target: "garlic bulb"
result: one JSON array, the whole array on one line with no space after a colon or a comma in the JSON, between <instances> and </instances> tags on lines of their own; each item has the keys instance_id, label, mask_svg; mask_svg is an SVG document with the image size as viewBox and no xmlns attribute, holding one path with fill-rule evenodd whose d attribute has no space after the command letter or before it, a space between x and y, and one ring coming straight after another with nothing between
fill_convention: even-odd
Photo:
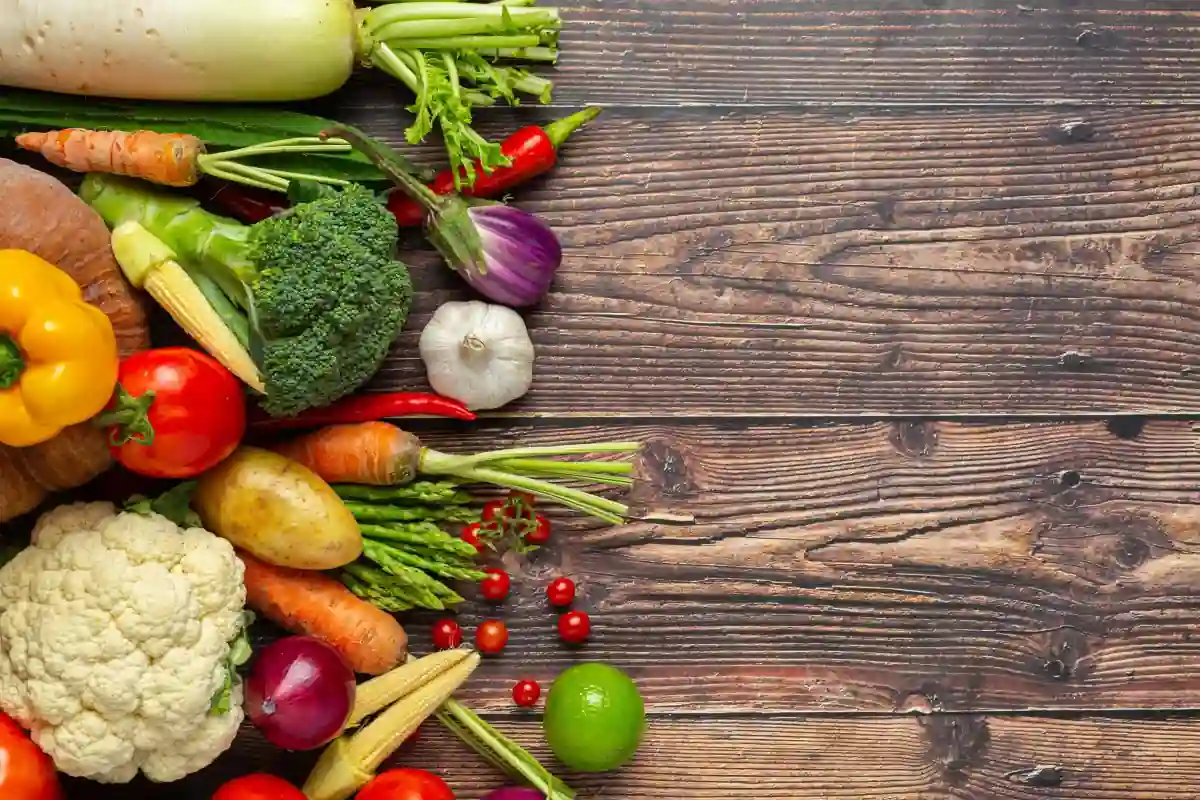
<instances>
[{"instance_id":1,"label":"garlic bulb","mask_svg":"<svg viewBox=\"0 0 1200 800\"><path fill-rule=\"evenodd\" d=\"M522 317L510 308L478 301L448 302L439 307L420 335L419 352L426 367L428 379L435 392L460 401L473 410L486 410L498 408L524 395L531 387L533 375L534 349Z\"/></svg>"}]
</instances>

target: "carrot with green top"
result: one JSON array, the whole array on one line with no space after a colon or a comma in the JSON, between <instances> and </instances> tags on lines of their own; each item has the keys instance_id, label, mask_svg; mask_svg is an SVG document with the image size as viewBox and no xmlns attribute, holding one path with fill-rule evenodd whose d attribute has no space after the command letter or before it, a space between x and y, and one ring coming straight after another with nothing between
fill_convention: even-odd
<instances>
[{"instance_id":1,"label":"carrot with green top","mask_svg":"<svg viewBox=\"0 0 1200 800\"><path fill-rule=\"evenodd\" d=\"M621 486L629 486L632 464L628 461L559 461L558 457L589 454L633 454L641 447L637 442L626 442L504 449L468 456L451 455L424 447L416 436L385 422L367 422L358 424L330 426L274 447L279 453L307 467L328 482L385 485L410 483L419 475L448 476L468 483L488 483L519 491L525 491L614 524L622 523L629 517L628 505L551 481L555 478Z\"/></svg>"},{"instance_id":2,"label":"carrot with green top","mask_svg":"<svg viewBox=\"0 0 1200 800\"><path fill-rule=\"evenodd\" d=\"M341 140L304 137L269 142L217 153L208 153L202 140L192 135L149 131L106 131L69 128L55 131L25 133L16 137L16 144L27 151L38 153L51 163L63 168L82 173L96 172L121 175L173 187L194 186L203 175L279 192L286 192L291 180L300 179L340 186L349 185L346 180L318 175L301 174L242 163L243 159L280 154L348 153L352 148Z\"/></svg>"}]
</instances>

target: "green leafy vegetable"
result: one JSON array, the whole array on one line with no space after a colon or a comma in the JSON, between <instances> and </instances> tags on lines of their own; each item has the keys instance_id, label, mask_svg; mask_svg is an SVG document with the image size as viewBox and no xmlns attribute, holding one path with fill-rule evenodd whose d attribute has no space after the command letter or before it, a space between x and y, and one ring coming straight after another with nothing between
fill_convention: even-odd
<instances>
[{"instance_id":1,"label":"green leafy vegetable","mask_svg":"<svg viewBox=\"0 0 1200 800\"><path fill-rule=\"evenodd\" d=\"M196 486L195 480L178 484L157 497L149 498L139 495L132 496L124 504L124 510L142 514L156 513L166 518L181 528L204 527L200 517L190 506L191 498Z\"/></svg>"},{"instance_id":2,"label":"green leafy vegetable","mask_svg":"<svg viewBox=\"0 0 1200 800\"><path fill-rule=\"evenodd\" d=\"M253 612L242 611L242 624L238 634L230 643L230 651L224 666L225 671L224 684L215 692L210 705L210 714L221 715L228 714L232 707L232 694L235 687L241 683L241 677L238 669L249 661L252 654L252 648L249 638L248 632L255 619Z\"/></svg>"}]
</instances>

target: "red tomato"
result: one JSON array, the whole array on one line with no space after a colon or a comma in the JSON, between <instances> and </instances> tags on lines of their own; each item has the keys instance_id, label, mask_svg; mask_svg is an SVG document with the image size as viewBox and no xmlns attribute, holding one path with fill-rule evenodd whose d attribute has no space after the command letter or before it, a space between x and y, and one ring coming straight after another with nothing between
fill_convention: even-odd
<instances>
[{"instance_id":1,"label":"red tomato","mask_svg":"<svg viewBox=\"0 0 1200 800\"><path fill-rule=\"evenodd\" d=\"M481 518L486 522L501 519L507 516L506 509L506 501L502 500L493 500L488 502L483 506Z\"/></svg>"},{"instance_id":2,"label":"red tomato","mask_svg":"<svg viewBox=\"0 0 1200 800\"><path fill-rule=\"evenodd\" d=\"M531 707L536 704L540 696L541 690L539 685L536 681L530 680L521 680L515 684L512 691L512 695L515 703L519 706L526 707Z\"/></svg>"},{"instance_id":3,"label":"red tomato","mask_svg":"<svg viewBox=\"0 0 1200 800\"><path fill-rule=\"evenodd\" d=\"M509 575L503 569L493 568L485 570L486 576L481 582L480 587L481 593L485 599L495 602L502 600L509 594L511 583Z\"/></svg>"},{"instance_id":4,"label":"red tomato","mask_svg":"<svg viewBox=\"0 0 1200 800\"><path fill-rule=\"evenodd\" d=\"M569 606L573 602L576 592L575 584L571 579L564 577L559 577L547 585L546 593L549 601L552 605L559 607Z\"/></svg>"},{"instance_id":5,"label":"red tomato","mask_svg":"<svg viewBox=\"0 0 1200 800\"><path fill-rule=\"evenodd\" d=\"M590 618L585 612L577 611L571 611L560 616L557 625L560 636L565 642L576 644L586 641L590 634Z\"/></svg>"},{"instance_id":6,"label":"red tomato","mask_svg":"<svg viewBox=\"0 0 1200 800\"><path fill-rule=\"evenodd\" d=\"M263 773L256 773L234 779L222 785L212 797L212 800L306 800L302 791L283 779Z\"/></svg>"},{"instance_id":7,"label":"red tomato","mask_svg":"<svg viewBox=\"0 0 1200 800\"><path fill-rule=\"evenodd\" d=\"M53 763L49 757L38 748L12 719L0 713L0 797L4 800L60 800L63 796Z\"/></svg>"},{"instance_id":8,"label":"red tomato","mask_svg":"<svg viewBox=\"0 0 1200 800\"><path fill-rule=\"evenodd\" d=\"M525 541L530 544L539 545L543 545L549 540L551 533L550 524L546 518L539 514L535 516L535 523L532 529L524 535Z\"/></svg>"},{"instance_id":9,"label":"red tomato","mask_svg":"<svg viewBox=\"0 0 1200 800\"><path fill-rule=\"evenodd\" d=\"M432 773L417 769L394 769L379 774L364 786L355 796L355 800L455 800L455 796L447 784L440 778Z\"/></svg>"},{"instance_id":10,"label":"red tomato","mask_svg":"<svg viewBox=\"0 0 1200 800\"><path fill-rule=\"evenodd\" d=\"M478 523L473 523L466 526L462 532L460 538L473 546L477 552L482 553L486 546L479 537L479 531L482 526Z\"/></svg>"},{"instance_id":11,"label":"red tomato","mask_svg":"<svg viewBox=\"0 0 1200 800\"><path fill-rule=\"evenodd\" d=\"M476 644L479 651L485 654L495 654L501 652L507 644L508 638L507 626L500 620L487 620L480 624L476 632Z\"/></svg>"},{"instance_id":12,"label":"red tomato","mask_svg":"<svg viewBox=\"0 0 1200 800\"><path fill-rule=\"evenodd\" d=\"M115 459L132 472L155 478L189 478L208 470L232 453L240 443L246 428L245 400L240 382L214 359L199 351L188 348L173 347L143 351L124 360L120 366L118 395L101 418L101 422L111 422L110 438L119 443L111 448Z\"/></svg>"},{"instance_id":13,"label":"red tomato","mask_svg":"<svg viewBox=\"0 0 1200 800\"><path fill-rule=\"evenodd\" d=\"M457 622L451 619L442 619L435 623L432 630L432 638L435 647L440 650L452 649L462 644L463 638L463 630Z\"/></svg>"}]
</instances>

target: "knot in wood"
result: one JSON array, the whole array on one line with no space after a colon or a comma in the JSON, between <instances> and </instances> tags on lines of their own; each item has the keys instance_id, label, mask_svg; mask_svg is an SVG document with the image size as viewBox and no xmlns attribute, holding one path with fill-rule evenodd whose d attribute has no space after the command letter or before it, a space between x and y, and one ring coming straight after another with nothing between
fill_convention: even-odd
<instances>
[{"instance_id":1,"label":"knot in wood","mask_svg":"<svg viewBox=\"0 0 1200 800\"><path fill-rule=\"evenodd\" d=\"M1046 130L1046 137L1055 144L1070 144L1090 141L1096 137L1096 129L1094 124L1085 120L1075 119L1053 125Z\"/></svg>"},{"instance_id":2,"label":"knot in wood","mask_svg":"<svg viewBox=\"0 0 1200 800\"><path fill-rule=\"evenodd\" d=\"M941 772L946 782L953 785L962 785L968 781L970 770L985 763L987 750L990 743L990 735L986 717L979 715L951 715L935 714L918 720L926 737L928 758Z\"/></svg>"},{"instance_id":3,"label":"knot in wood","mask_svg":"<svg viewBox=\"0 0 1200 800\"><path fill-rule=\"evenodd\" d=\"M1042 663L1042 671L1053 681L1066 682L1079 677L1081 659L1089 650L1086 638L1082 633L1074 628L1063 627L1050 632L1046 654Z\"/></svg>"},{"instance_id":4,"label":"knot in wood","mask_svg":"<svg viewBox=\"0 0 1200 800\"><path fill-rule=\"evenodd\" d=\"M648 442L641 452L639 460L640 485L647 487L648 491L640 492L639 501L646 502L667 498L693 495L699 490L692 477L686 451L666 439L660 438Z\"/></svg>"},{"instance_id":5,"label":"knot in wood","mask_svg":"<svg viewBox=\"0 0 1200 800\"><path fill-rule=\"evenodd\" d=\"M1061 767L1048 765L1039 765L1029 769L1014 770L1006 775L1009 780L1034 787L1049 788L1061 786L1065 778L1065 772Z\"/></svg>"},{"instance_id":6,"label":"knot in wood","mask_svg":"<svg viewBox=\"0 0 1200 800\"><path fill-rule=\"evenodd\" d=\"M1147 561L1151 555L1151 547L1144 540L1132 535L1124 535L1119 539L1117 547L1114 553L1114 560L1122 567L1126 569L1134 569Z\"/></svg>"},{"instance_id":7,"label":"knot in wood","mask_svg":"<svg viewBox=\"0 0 1200 800\"><path fill-rule=\"evenodd\" d=\"M1119 439L1129 441L1137 439L1143 432L1145 425L1145 418L1140 416L1121 416L1111 418L1106 425L1108 432Z\"/></svg>"},{"instance_id":8,"label":"knot in wood","mask_svg":"<svg viewBox=\"0 0 1200 800\"><path fill-rule=\"evenodd\" d=\"M1059 367L1067 371L1076 372L1085 371L1093 366L1093 359L1089 354L1074 350L1066 352L1059 357L1058 361Z\"/></svg>"},{"instance_id":9,"label":"knot in wood","mask_svg":"<svg viewBox=\"0 0 1200 800\"><path fill-rule=\"evenodd\" d=\"M938 428L935 422L919 420L901 420L894 423L890 438L891 443L898 452L907 456L918 458L925 458L931 456L937 448L938 440Z\"/></svg>"},{"instance_id":10,"label":"knot in wood","mask_svg":"<svg viewBox=\"0 0 1200 800\"><path fill-rule=\"evenodd\" d=\"M1089 49L1103 49L1111 44L1111 35L1107 30L1096 28L1087 28L1080 33L1076 39L1076 43L1080 46Z\"/></svg>"}]
</instances>

